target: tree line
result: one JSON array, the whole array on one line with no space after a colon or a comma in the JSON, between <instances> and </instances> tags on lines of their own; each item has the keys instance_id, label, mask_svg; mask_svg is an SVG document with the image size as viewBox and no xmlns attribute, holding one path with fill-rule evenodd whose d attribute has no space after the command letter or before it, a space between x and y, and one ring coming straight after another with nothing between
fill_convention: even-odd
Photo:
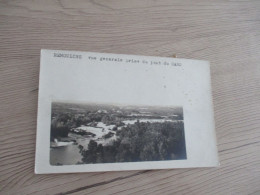
<instances>
[{"instance_id":1,"label":"tree line","mask_svg":"<svg viewBox=\"0 0 260 195\"><path fill-rule=\"evenodd\" d=\"M93 140L90 141L86 150L81 146L79 146L83 159L82 158L83 163L102 163L125 162L152 161L186 159L186 151L184 131L184 125L182 121L176 122L152 123L148 122L144 123L138 121L134 124L126 126L116 132L117 138L107 145L98 144Z\"/></svg>"}]
</instances>

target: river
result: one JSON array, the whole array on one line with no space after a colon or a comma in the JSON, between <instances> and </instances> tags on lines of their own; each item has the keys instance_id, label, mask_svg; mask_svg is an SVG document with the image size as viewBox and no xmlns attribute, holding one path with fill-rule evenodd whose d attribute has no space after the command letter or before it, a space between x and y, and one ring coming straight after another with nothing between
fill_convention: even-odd
<instances>
[{"instance_id":1,"label":"river","mask_svg":"<svg viewBox=\"0 0 260 195\"><path fill-rule=\"evenodd\" d=\"M74 165L78 163L78 162L82 162L82 156L78 147L78 145L76 145L72 144L74 145L69 145L61 147L54 148L50 148L50 164L53 165Z\"/></svg>"}]
</instances>

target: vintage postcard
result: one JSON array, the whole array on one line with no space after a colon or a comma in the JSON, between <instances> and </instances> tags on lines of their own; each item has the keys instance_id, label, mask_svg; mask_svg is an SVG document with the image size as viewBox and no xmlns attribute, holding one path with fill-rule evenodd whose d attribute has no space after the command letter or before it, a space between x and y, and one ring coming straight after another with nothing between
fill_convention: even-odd
<instances>
[{"instance_id":1,"label":"vintage postcard","mask_svg":"<svg viewBox=\"0 0 260 195\"><path fill-rule=\"evenodd\" d=\"M35 172L36 174L50 173L87 172L177 168L200 167L214 167L219 165L217 152L210 78L210 64L206 61L145 56L70 51L48 50L41 50L41 56L38 110Z\"/></svg>"}]
</instances>

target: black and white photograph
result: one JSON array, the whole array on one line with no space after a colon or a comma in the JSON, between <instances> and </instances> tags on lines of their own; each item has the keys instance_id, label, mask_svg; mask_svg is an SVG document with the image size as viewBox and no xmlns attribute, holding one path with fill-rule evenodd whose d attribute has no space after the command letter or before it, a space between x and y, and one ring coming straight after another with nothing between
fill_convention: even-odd
<instances>
[{"instance_id":1,"label":"black and white photograph","mask_svg":"<svg viewBox=\"0 0 260 195\"><path fill-rule=\"evenodd\" d=\"M50 161L50 165L56 166L85 164L131 162L154 161L183 160L187 159L185 139L183 108L179 106L175 107L142 106L84 103L53 102L51 110Z\"/></svg>"}]
</instances>

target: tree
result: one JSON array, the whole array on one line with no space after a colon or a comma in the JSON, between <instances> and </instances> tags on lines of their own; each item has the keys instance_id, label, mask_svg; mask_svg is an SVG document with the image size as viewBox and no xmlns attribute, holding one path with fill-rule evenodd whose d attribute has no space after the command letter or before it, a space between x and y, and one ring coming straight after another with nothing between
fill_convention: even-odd
<instances>
[{"instance_id":1,"label":"tree","mask_svg":"<svg viewBox=\"0 0 260 195\"><path fill-rule=\"evenodd\" d=\"M68 135L68 133L72 125L71 124L71 123L67 117L62 115L60 118L58 117L52 120L51 123L51 140L54 140L54 138L61 137L67 137Z\"/></svg>"},{"instance_id":2,"label":"tree","mask_svg":"<svg viewBox=\"0 0 260 195\"><path fill-rule=\"evenodd\" d=\"M184 126L182 122L148 123L138 122L137 123L123 127L116 133L117 137L117 140L112 141L110 145L106 145L102 146L101 144L97 145L97 143L93 140L89 141L88 150L82 152L83 156L84 156L83 161L87 163L100 163L123 162L150 161L161 160L186 159L186 152L184 132Z\"/></svg>"},{"instance_id":3,"label":"tree","mask_svg":"<svg viewBox=\"0 0 260 195\"><path fill-rule=\"evenodd\" d=\"M97 144L97 142L93 141L95 140L90 140L89 144L88 145L88 150L86 152L85 158L86 157L85 161L87 161L89 163L96 163L97 155L97 147L98 149Z\"/></svg>"}]
</instances>

